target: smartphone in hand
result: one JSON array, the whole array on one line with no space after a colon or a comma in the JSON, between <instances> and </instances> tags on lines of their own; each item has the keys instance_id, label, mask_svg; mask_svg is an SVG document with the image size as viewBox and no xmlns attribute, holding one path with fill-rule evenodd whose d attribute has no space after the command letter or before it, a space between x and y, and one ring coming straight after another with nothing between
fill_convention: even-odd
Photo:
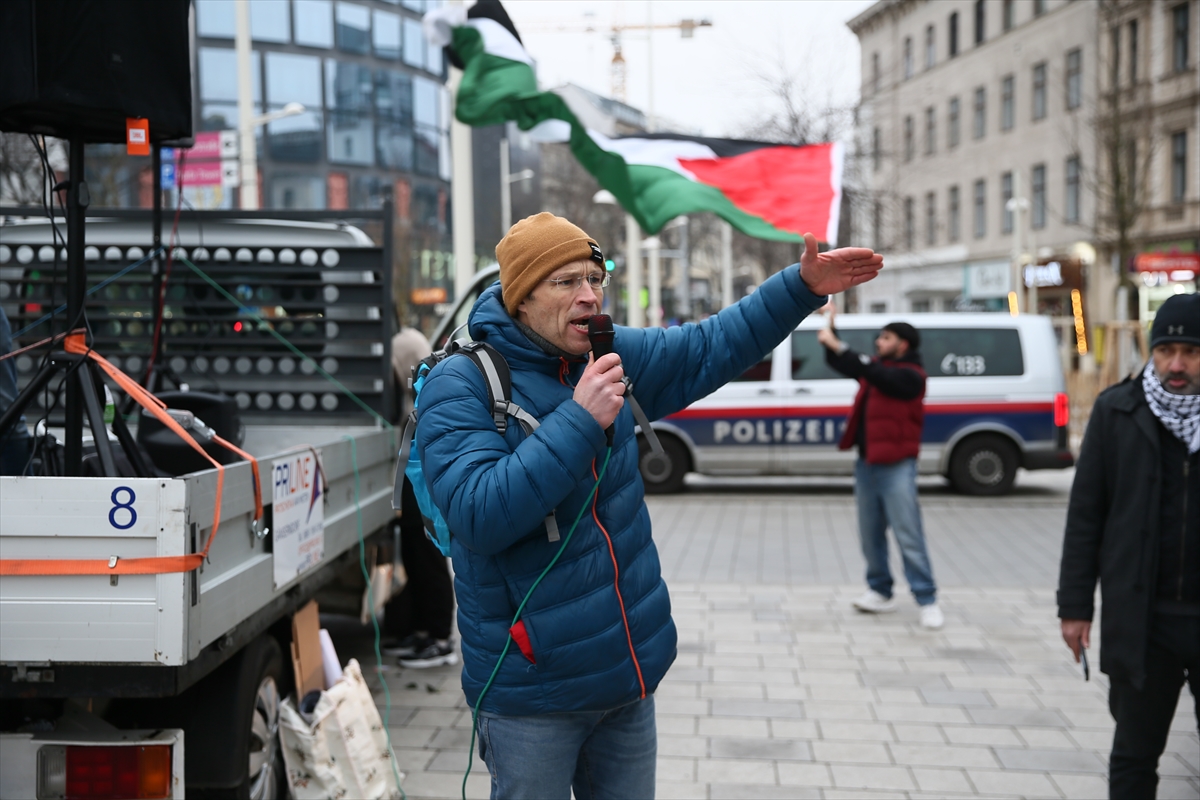
<instances>
[{"instance_id":1,"label":"smartphone in hand","mask_svg":"<svg viewBox=\"0 0 1200 800\"><path fill-rule=\"evenodd\" d=\"M1080 647L1080 657L1083 674L1085 681L1090 681L1090 672L1086 649Z\"/></svg>"}]
</instances>

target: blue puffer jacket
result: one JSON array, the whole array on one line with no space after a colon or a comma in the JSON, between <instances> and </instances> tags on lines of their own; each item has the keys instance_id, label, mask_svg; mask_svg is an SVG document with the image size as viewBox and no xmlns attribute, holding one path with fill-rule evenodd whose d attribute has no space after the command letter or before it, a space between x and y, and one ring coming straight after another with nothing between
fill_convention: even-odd
<instances>
[{"instance_id":1,"label":"blue puffer jacket","mask_svg":"<svg viewBox=\"0 0 1200 800\"><path fill-rule=\"evenodd\" d=\"M578 515L579 525L561 558L536 588L522 615L530 655L513 645L483 701L482 711L511 716L616 708L653 692L675 658L677 637L643 494L632 413L626 404L615 421L615 445L595 499L580 513L607 455L604 429L571 397L587 359L566 360L547 354L524 335L504 309L498 283L485 291L470 313L472 338L487 342L506 358L512 373L513 400L542 423L530 437L514 423L500 436L487 407L487 391L479 370L465 358L448 358L431 371L422 390L416 441L432 495L453 532L452 551L464 663L463 688L472 708L496 665L518 606L562 543L549 541L544 519L553 510L564 540ZM661 418L712 392L757 362L827 299L810 293L793 264L737 304L700 323L665 329L616 328L614 347L649 419Z\"/></svg>"}]
</instances>

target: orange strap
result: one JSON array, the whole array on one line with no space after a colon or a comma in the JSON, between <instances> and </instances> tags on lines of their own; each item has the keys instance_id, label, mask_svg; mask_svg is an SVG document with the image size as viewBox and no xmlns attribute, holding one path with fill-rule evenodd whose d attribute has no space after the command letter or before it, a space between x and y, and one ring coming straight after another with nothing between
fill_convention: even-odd
<instances>
[{"instance_id":1,"label":"orange strap","mask_svg":"<svg viewBox=\"0 0 1200 800\"><path fill-rule=\"evenodd\" d=\"M84 355L96 362L130 397L195 450L218 470L212 530L201 552L185 555L123 559L118 557L107 559L0 559L0 576L15 575L83 575L158 574L188 572L198 568L206 558L219 526L225 467L213 458L167 413L165 404L135 381L87 346L83 333L72 332L65 340L66 352ZM259 468L257 459L223 439L214 435L214 441L250 462L254 478L255 520L261 521L263 514Z\"/></svg>"}]
</instances>

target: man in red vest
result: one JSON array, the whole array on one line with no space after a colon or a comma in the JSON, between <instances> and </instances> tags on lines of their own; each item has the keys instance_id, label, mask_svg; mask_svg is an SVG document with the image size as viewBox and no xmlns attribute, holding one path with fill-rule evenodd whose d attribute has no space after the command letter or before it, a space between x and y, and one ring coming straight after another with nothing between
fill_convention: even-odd
<instances>
[{"instance_id":1,"label":"man in red vest","mask_svg":"<svg viewBox=\"0 0 1200 800\"><path fill-rule=\"evenodd\" d=\"M902 321L886 324L875 340L876 358L857 353L837 337L833 324L834 312L830 307L828 327L818 332L818 339L826 349L826 362L835 370L859 381L859 389L838 449L858 448L855 487L861 545L867 565L867 592L852 603L860 612L885 613L897 610L888 560L887 526L891 526L901 552L905 575L920 610L920 624L927 629L941 629L945 618L937 603L936 589L926 545L916 487L917 465L924 418L923 401L927 377L919 357L920 333L911 325Z\"/></svg>"}]
</instances>

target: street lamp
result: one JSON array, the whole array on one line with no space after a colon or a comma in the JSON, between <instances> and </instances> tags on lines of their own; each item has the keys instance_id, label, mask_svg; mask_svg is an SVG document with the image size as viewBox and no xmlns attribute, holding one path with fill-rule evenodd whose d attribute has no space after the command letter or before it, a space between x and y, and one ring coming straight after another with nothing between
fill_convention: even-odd
<instances>
[{"instance_id":1,"label":"street lamp","mask_svg":"<svg viewBox=\"0 0 1200 800\"><path fill-rule=\"evenodd\" d=\"M644 327L644 318L642 313L640 292L642 286L641 229L636 220L627 212L625 216L626 230L626 289L627 297L626 310L627 314L626 323L629 327ZM593 202L599 204L619 205L618 201L610 191L602 189L593 195Z\"/></svg>"}]
</instances>

